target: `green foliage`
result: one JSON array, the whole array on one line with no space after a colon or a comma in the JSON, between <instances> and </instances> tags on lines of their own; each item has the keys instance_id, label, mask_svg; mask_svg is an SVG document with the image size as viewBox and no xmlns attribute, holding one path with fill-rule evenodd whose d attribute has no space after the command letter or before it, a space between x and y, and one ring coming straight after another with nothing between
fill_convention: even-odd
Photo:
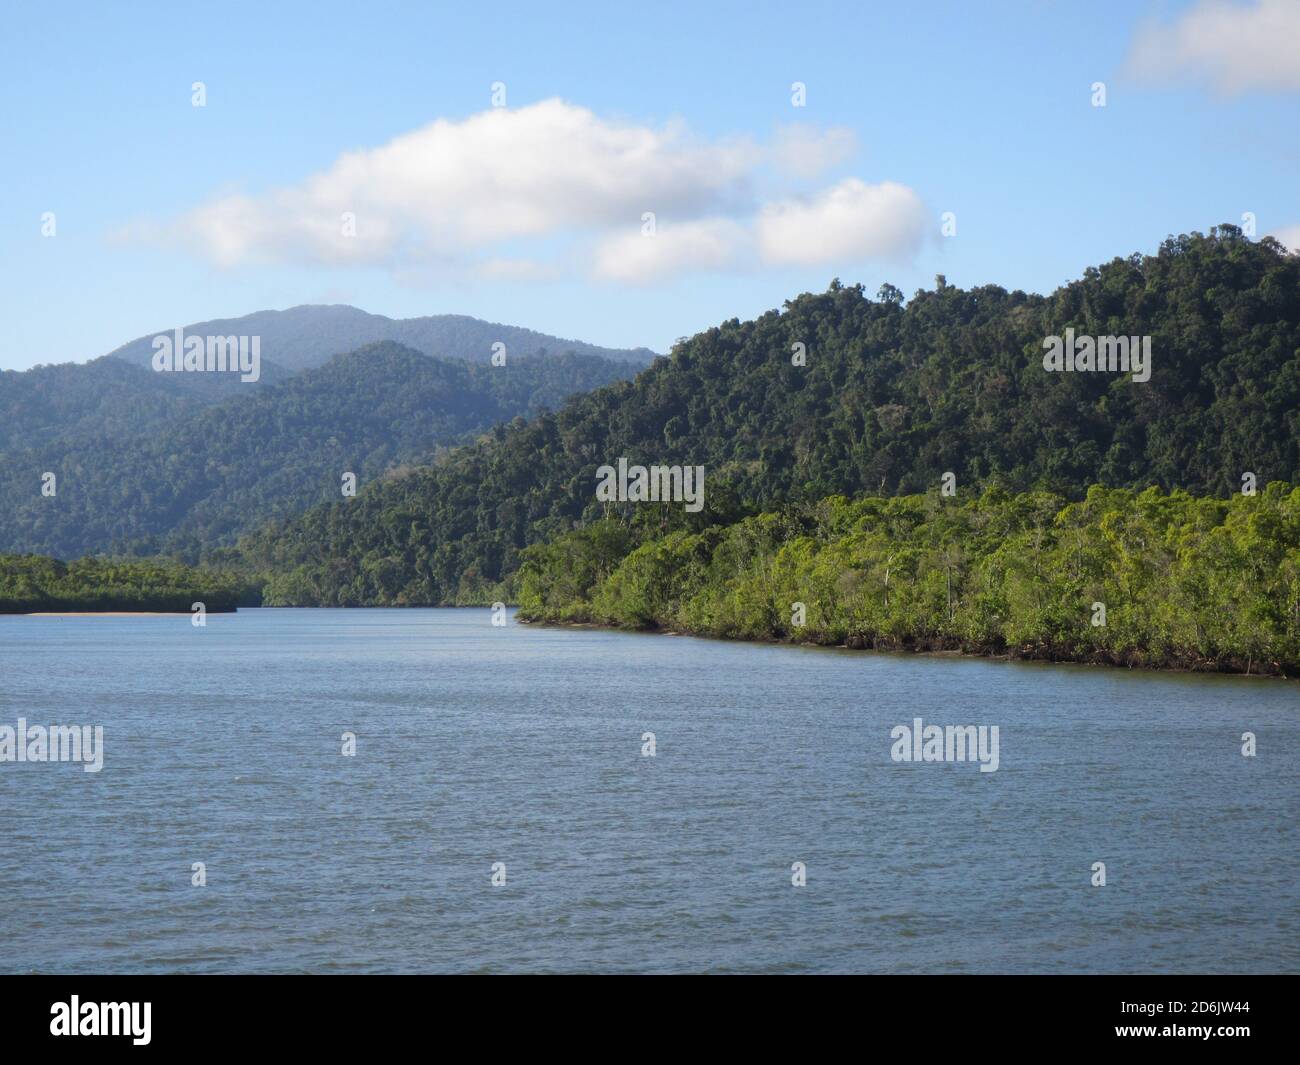
<instances>
[{"instance_id":1,"label":"green foliage","mask_svg":"<svg viewBox=\"0 0 1300 1065\"><path fill-rule=\"evenodd\" d=\"M1081 502L1069 503L1051 494L990 491L964 504L932 494L846 501L843 496L694 533L675 532L636 546L614 565L622 523L603 521L526 550L519 580L521 615L525 620L594 622L636 628L668 628L721 637L801 641L853 647L951 649L1039 658L1300 674L1300 489L1275 481L1257 496L1216 500L1151 489L1141 492L1092 486ZM795 603L805 604L805 624L794 624ZM1105 625L1095 625L1095 603L1105 604ZM573 565L573 560L598 558L601 565Z\"/></svg>"},{"instance_id":2,"label":"green foliage","mask_svg":"<svg viewBox=\"0 0 1300 1065\"><path fill-rule=\"evenodd\" d=\"M173 385L178 375L156 374L111 358L101 358L85 364L42 365L23 372L0 370L0 454L57 443L66 445L77 440L115 438L158 429L169 422L199 411L207 405L201 397L184 392Z\"/></svg>"},{"instance_id":3,"label":"green foliage","mask_svg":"<svg viewBox=\"0 0 1300 1065\"><path fill-rule=\"evenodd\" d=\"M67 557L104 551L141 555L169 552L191 561L272 519L289 517L322 500L341 498L341 475L353 471L361 484L380 476L401 477L404 465L432 461L442 448L472 439L496 423L557 405L571 394L609 383L631 372L627 366L583 354L509 359L504 367L433 359L393 343L381 343L343 355L278 385L251 390L216 405L180 409L175 418L144 420L140 431L127 435L116 422L104 422L105 434L54 439L38 447L0 454L0 549L37 552ZM114 374L142 387L159 380L213 376L206 374L152 374L106 358L119 368ZM40 494L41 474L56 472L59 493L50 499Z\"/></svg>"},{"instance_id":4,"label":"green foliage","mask_svg":"<svg viewBox=\"0 0 1300 1065\"><path fill-rule=\"evenodd\" d=\"M131 561L88 558L69 563L33 555L0 555L0 614L59 611L83 612L104 611L190 612L194 602L202 602L208 612L231 611L239 604L256 604L257 592L231 575L198 570L165 561Z\"/></svg>"},{"instance_id":5,"label":"green foliage","mask_svg":"<svg viewBox=\"0 0 1300 1065\"><path fill-rule=\"evenodd\" d=\"M1138 490L1154 485L1211 497L1239 490L1242 472L1300 483L1300 260L1269 239L1254 243L1229 226L1166 241L1155 255L1116 259L1046 297L989 286L967 291L945 283L903 304L889 287L873 302L858 285L804 295L751 322L728 321L687 341L635 378L574 399L556 413L497 427L484 443L455 452L434 466L272 526L241 542L242 555L260 572L277 574L267 588L269 601L300 604L465 602L493 591L518 592L516 575L524 549L623 511L634 541L733 523L746 515L830 497L924 492L951 470L962 490L996 485L1038 507L1036 491L1078 501L1095 482ZM595 501L596 468L622 456L632 463L705 465L706 511L689 516L678 506L613 507ZM1137 384L1126 374L1044 372L1042 340L1073 326L1080 335L1152 335L1153 371L1150 381ZM883 568L824 574L847 594L911 571L919 562L906 552ZM937 596L939 576L926 571L925 597L909 608L921 611ZM807 366L790 364L794 343L806 344ZM1000 595L1025 595L1018 571Z\"/></svg>"}]
</instances>

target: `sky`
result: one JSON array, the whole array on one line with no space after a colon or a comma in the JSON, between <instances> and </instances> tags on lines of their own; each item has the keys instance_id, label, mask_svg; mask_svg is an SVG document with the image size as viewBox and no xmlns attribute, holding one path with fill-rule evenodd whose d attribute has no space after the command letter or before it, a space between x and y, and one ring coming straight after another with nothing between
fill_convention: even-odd
<instances>
[{"instance_id":1,"label":"sky","mask_svg":"<svg viewBox=\"0 0 1300 1065\"><path fill-rule=\"evenodd\" d=\"M9 2L0 7L0 323L0 370L94 358L133 338L177 325L308 303L348 303L392 318L455 312L609 346L668 349L674 340L734 317L746 320L838 278L874 293L887 281L909 295L943 273L951 284L1048 292L1101 261L1155 249L1163 238L1231 221L1300 247L1300 0L1221 2L778 3L530 4L145 2L116 4Z\"/></svg>"}]
</instances>

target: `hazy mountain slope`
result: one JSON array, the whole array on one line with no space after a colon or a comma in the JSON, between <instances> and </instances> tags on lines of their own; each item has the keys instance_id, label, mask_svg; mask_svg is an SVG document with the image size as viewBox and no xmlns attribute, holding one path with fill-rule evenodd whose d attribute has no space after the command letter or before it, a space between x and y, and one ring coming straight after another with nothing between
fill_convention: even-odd
<instances>
[{"instance_id":1,"label":"hazy mountain slope","mask_svg":"<svg viewBox=\"0 0 1300 1065\"><path fill-rule=\"evenodd\" d=\"M366 344L386 340L395 341L425 354L485 363L491 359L493 343L505 343L508 358L543 354L556 355L570 351L643 366L656 355L647 349L610 349L574 340L561 339L523 328L496 324L461 315L441 315L408 319L393 319L345 305L301 306L280 311L266 310L231 319L219 319L184 326L187 335L260 336L262 358L293 372L321 365L336 354L351 351ZM109 355L135 364L148 366L153 355L152 338L175 327L168 326L121 346Z\"/></svg>"},{"instance_id":2,"label":"hazy mountain slope","mask_svg":"<svg viewBox=\"0 0 1300 1065\"><path fill-rule=\"evenodd\" d=\"M630 372L629 366L583 355L512 359L503 367L434 359L387 341L344 355L282 383L181 416L141 433L52 443L0 454L0 551L37 553L68 557L114 549L155 550L162 546L215 546L266 520L295 513L314 502L341 497L341 475L352 471L362 486L397 462L429 461L438 449L499 423L555 405L573 393L604 385ZM41 474L57 473L57 496L41 496Z\"/></svg>"},{"instance_id":3,"label":"hazy mountain slope","mask_svg":"<svg viewBox=\"0 0 1300 1065\"><path fill-rule=\"evenodd\" d=\"M1221 497L1240 489L1243 471L1268 480L1300 481L1300 259L1272 241L1246 241L1233 226L1169 240L1153 255L1115 259L1044 298L990 286L968 291L942 284L901 304L901 294L886 287L876 301L856 287L804 295L751 322L728 321L685 342L635 379L577 398L558 413L494 430L491 443L458 452L448 464L369 491L346 504L326 504L250 538L242 547L250 564L277 575L268 590L273 602L434 603L478 598L518 567L519 550L603 513L595 497L596 468L624 456L632 462L703 464L707 471L705 511L689 516L679 504L636 507L632 520L653 531L728 521L755 510L837 494L922 492L952 471L960 492L993 480L1014 491L1042 487L1076 499L1093 483L1140 488L1153 484ZM1111 373L1050 373L1043 370L1043 339L1071 327L1088 334L1151 335L1154 366L1148 383ZM807 345L807 366L790 364L795 343Z\"/></svg>"},{"instance_id":4,"label":"hazy mountain slope","mask_svg":"<svg viewBox=\"0 0 1300 1065\"><path fill-rule=\"evenodd\" d=\"M36 446L43 443L100 435L117 436L150 429L186 413L197 411L211 401L174 385L174 375L155 374L115 359L100 359L84 364L41 365L26 371L0 371L0 451Z\"/></svg>"},{"instance_id":5,"label":"hazy mountain slope","mask_svg":"<svg viewBox=\"0 0 1300 1065\"><path fill-rule=\"evenodd\" d=\"M185 412L230 399L241 399L288 379L304 369L324 365L331 357L386 339L430 355L488 363L494 342L505 343L507 361L541 353L552 356L569 352L600 357L639 368L655 358L648 349L610 349L455 314L396 320L345 306L300 306L284 311L264 311L232 319L218 319L184 326L186 336L261 336L260 379L255 383L242 381L235 373L155 373L152 368L153 338L171 327L141 337L91 362L39 366L27 371L0 372L0 450L37 447L50 441L141 433Z\"/></svg>"}]
</instances>

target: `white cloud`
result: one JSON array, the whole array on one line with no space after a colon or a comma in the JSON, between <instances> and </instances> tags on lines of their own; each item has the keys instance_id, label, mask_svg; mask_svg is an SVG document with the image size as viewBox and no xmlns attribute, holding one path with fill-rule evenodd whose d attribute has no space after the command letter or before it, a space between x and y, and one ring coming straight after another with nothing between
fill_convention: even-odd
<instances>
[{"instance_id":1,"label":"white cloud","mask_svg":"<svg viewBox=\"0 0 1300 1065\"><path fill-rule=\"evenodd\" d=\"M652 236L635 231L607 238L596 249L592 273L597 279L639 283L653 282L683 273L732 270L743 266L743 251L753 240L744 226L732 220L715 218L658 227Z\"/></svg>"},{"instance_id":2,"label":"white cloud","mask_svg":"<svg viewBox=\"0 0 1300 1065\"><path fill-rule=\"evenodd\" d=\"M1245 5L1217 0L1204 0L1170 25L1148 24L1136 35L1127 60L1127 69L1138 78L1153 81L1189 80L1208 81L1220 92L1232 94L1255 90L1300 90L1300 2L1296 0L1261 0Z\"/></svg>"},{"instance_id":3,"label":"white cloud","mask_svg":"<svg viewBox=\"0 0 1300 1065\"><path fill-rule=\"evenodd\" d=\"M800 178L814 177L850 158L858 151L857 137L852 130L840 126L823 130L803 123L781 125L777 130L771 148L771 156L774 164L781 172Z\"/></svg>"},{"instance_id":4,"label":"white cloud","mask_svg":"<svg viewBox=\"0 0 1300 1065\"><path fill-rule=\"evenodd\" d=\"M515 110L493 109L459 120L439 120L375 148L345 152L331 166L298 182L254 196L242 191L217 196L174 219L133 224L118 234L125 239L181 246L225 267L264 263L379 266L409 278L452 273L512 281L547 280L575 271L606 280L639 284L691 272L747 270L766 264L817 264L900 253L914 246L920 229L915 193L891 182L872 187L851 178L807 203L783 198L764 207L755 189L781 187L781 178L809 178L845 161L858 150L852 131L795 124L779 128L766 146L746 137L705 140L691 136L678 121L655 127L605 119L582 107L555 98ZM641 236L642 216L650 211L662 221L655 237Z\"/></svg>"},{"instance_id":5,"label":"white cloud","mask_svg":"<svg viewBox=\"0 0 1300 1065\"><path fill-rule=\"evenodd\" d=\"M850 265L870 259L901 259L917 251L922 241L927 216L918 195L904 185L888 182L872 186L852 177L809 198L785 200L765 205L751 220L709 219L658 227L653 237L633 231L606 239L596 250L594 275L599 279L643 283L692 272L755 270L764 267Z\"/></svg>"},{"instance_id":6,"label":"white cloud","mask_svg":"<svg viewBox=\"0 0 1300 1065\"><path fill-rule=\"evenodd\" d=\"M233 194L208 203L165 226L136 227L133 235L174 240L192 245L223 266L258 260L385 263L405 255L451 256L511 239L540 237L576 228L600 227L638 218L645 209L686 213L729 208L748 199L748 176L762 156L759 147L743 139L710 143L692 141L678 124L658 129L602 120L588 110L555 99L514 110L492 109L459 121L439 120L377 148L344 153L332 166L296 185L255 197ZM345 232L345 214L355 218L355 236Z\"/></svg>"},{"instance_id":7,"label":"white cloud","mask_svg":"<svg viewBox=\"0 0 1300 1065\"><path fill-rule=\"evenodd\" d=\"M925 225L925 211L919 198L911 188L892 182L870 185L851 177L807 200L789 200L764 206L757 223L759 251L766 264L810 265L856 261L869 258L897 258L917 250Z\"/></svg>"},{"instance_id":8,"label":"white cloud","mask_svg":"<svg viewBox=\"0 0 1300 1065\"><path fill-rule=\"evenodd\" d=\"M1300 254L1300 224L1274 230L1268 234L1284 245L1293 253Z\"/></svg>"}]
</instances>

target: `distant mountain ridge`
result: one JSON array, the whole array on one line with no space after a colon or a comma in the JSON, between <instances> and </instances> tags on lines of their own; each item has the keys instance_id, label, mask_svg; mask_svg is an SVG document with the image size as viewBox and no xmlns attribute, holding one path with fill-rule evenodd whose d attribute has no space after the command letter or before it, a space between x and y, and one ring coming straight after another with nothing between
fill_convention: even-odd
<instances>
[{"instance_id":1,"label":"distant mountain ridge","mask_svg":"<svg viewBox=\"0 0 1300 1065\"><path fill-rule=\"evenodd\" d=\"M39 364L25 371L0 371L0 452L39 447L48 443L108 437L116 440L159 428L172 419L230 399L243 399L326 363L335 356L380 342L394 342L428 356L454 358L473 363L490 363L495 342L504 343L508 362L538 355L552 359L570 352L615 362L631 373L652 362L656 354L647 348L613 349L575 340L557 338L525 328L501 325L462 315L446 315L400 320L374 315L347 305L302 306L282 311L262 311L236 318L214 319L181 327L191 336L260 336L260 377L256 384L242 382L238 373L155 373L152 368L154 337L174 332L170 326L120 346L110 353L83 363Z\"/></svg>"},{"instance_id":2,"label":"distant mountain ridge","mask_svg":"<svg viewBox=\"0 0 1300 1065\"><path fill-rule=\"evenodd\" d=\"M193 552L231 542L238 534L274 518L290 517L313 503L340 497L340 475L354 472L361 486L403 464L432 462L440 452L521 416L531 417L569 397L630 376L635 367L589 355L517 356L502 366L431 357L389 340L364 346L268 387L248 390L213 404L161 393L168 401L135 429L129 418L96 425L95 410L84 419L95 431L54 436L32 446L0 448L0 551L43 553L68 558L105 551L148 553L163 549ZM147 373L114 359L105 359L91 382L108 385L113 371L130 385L157 387L154 379L213 376ZM39 489L46 470L57 475L57 495L46 498Z\"/></svg>"},{"instance_id":3,"label":"distant mountain ridge","mask_svg":"<svg viewBox=\"0 0 1300 1065\"><path fill-rule=\"evenodd\" d=\"M494 323L464 315L446 314L396 320L342 304L338 305L302 305L283 310L265 310L234 318L216 319L183 326L187 335L260 336L262 364L293 372L321 366L332 357L380 341L392 341L427 355L462 359L471 362L490 362L495 343L504 343L507 356L557 355L572 352L640 366L648 365L658 354L646 348L617 349L552 336L522 327ZM154 337L176 328L171 324L110 351L108 356L148 368L152 360Z\"/></svg>"}]
</instances>

